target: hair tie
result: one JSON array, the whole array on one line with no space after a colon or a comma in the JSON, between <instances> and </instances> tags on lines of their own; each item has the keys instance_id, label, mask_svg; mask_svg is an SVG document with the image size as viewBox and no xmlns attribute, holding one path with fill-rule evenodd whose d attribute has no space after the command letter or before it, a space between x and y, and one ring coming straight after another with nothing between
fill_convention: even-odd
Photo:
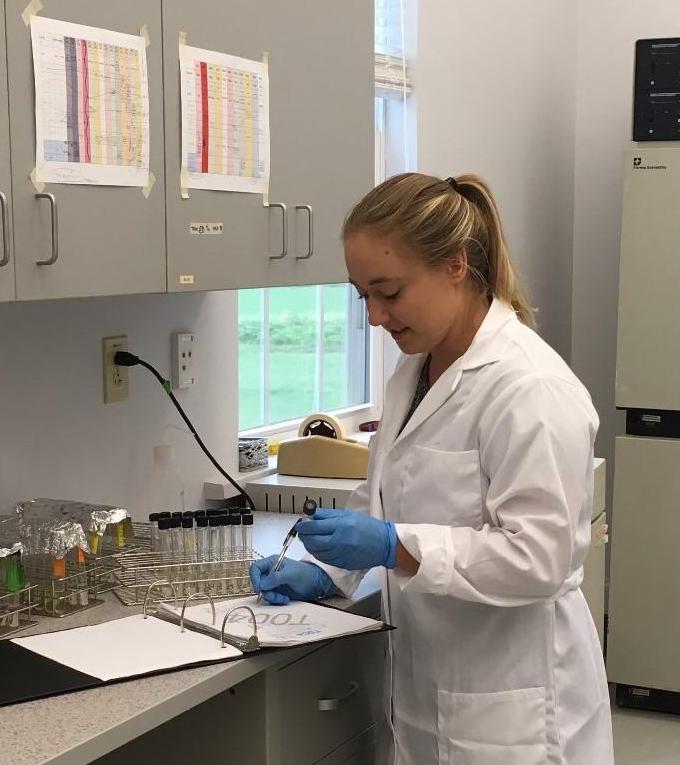
<instances>
[{"instance_id":1,"label":"hair tie","mask_svg":"<svg viewBox=\"0 0 680 765\"><path fill-rule=\"evenodd\" d=\"M446 181L451 187L451 188L458 192L459 192L459 190L458 183L454 177L449 177L445 179L447 180Z\"/></svg>"}]
</instances>

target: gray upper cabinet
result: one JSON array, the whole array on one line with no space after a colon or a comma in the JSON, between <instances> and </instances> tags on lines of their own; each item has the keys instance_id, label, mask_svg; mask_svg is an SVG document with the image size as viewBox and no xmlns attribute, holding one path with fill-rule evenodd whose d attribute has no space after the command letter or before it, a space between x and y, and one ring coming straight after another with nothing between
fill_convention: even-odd
<instances>
[{"instance_id":1,"label":"gray upper cabinet","mask_svg":"<svg viewBox=\"0 0 680 765\"><path fill-rule=\"evenodd\" d=\"M0 110L0 301L14 300L15 296L15 272L12 239L12 220L11 207L12 203L9 134L9 123L7 110L8 96L6 66L5 56L0 56L0 102L3 106ZM5 23L4 8L0 6L0 39L4 44L5 36Z\"/></svg>"},{"instance_id":2,"label":"gray upper cabinet","mask_svg":"<svg viewBox=\"0 0 680 765\"><path fill-rule=\"evenodd\" d=\"M166 133L168 291L215 289L335 282L347 279L339 236L342 220L349 206L373 185L373 4L362 0L347 0L340 9L332 0L288 0L279 3L272 0L193 0L164 0L163 7ZM264 208L259 194L189 189L189 198L182 198L180 180L181 146L178 33L185 32L187 45L260 61L265 50L269 53L269 81L271 168L269 201L286 205L286 231L281 208ZM224 223L224 234L209 236L191 235L190 223Z\"/></svg>"},{"instance_id":3,"label":"gray upper cabinet","mask_svg":"<svg viewBox=\"0 0 680 765\"><path fill-rule=\"evenodd\" d=\"M287 145L278 147L282 157L273 156L272 163L280 161L281 169L290 185L285 194L291 208L291 260L293 267L292 283L313 284L346 281L347 275L340 236L344 217L356 201L374 186L374 63L373 2L349 0L340 5L330 0L315 2L296 1L284 3L290 28L298 30L298 38L284 37L282 45L288 54L270 65L272 109L290 116L291 128L286 134ZM308 205L313 211L313 253L308 258L307 210L294 208Z\"/></svg>"},{"instance_id":4,"label":"gray upper cabinet","mask_svg":"<svg viewBox=\"0 0 680 765\"><path fill-rule=\"evenodd\" d=\"M84 0L45 0L41 16L136 35L145 24L150 43L146 49L150 100L150 168L157 179L147 199L140 188L48 183L43 191L53 195L55 205L47 198L39 198L30 177L35 165L35 93L30 29L21 18L27 0L6 0L8 78L11 85L9 96L10 133L17 299L31 299L130 293L161 292L166 291L163 106L161 0L119 0L109 3ZM50 265L38 265L37 261L53 260ZM0 174L4 160L0 155Z\"/></svg>"}]
</instances>

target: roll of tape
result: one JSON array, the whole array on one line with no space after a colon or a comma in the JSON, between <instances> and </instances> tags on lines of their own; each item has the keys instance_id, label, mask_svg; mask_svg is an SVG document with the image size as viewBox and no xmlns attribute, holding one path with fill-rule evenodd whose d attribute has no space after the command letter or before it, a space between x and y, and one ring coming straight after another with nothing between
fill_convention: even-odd
<instances>
[{"instance_id":1,"label":"roll of tape","mask_svg":"<svg viewBox=\"0 0 680 765\"><path fill-rule=\"evenodd\" d=\"M339 420L331 415L323 413L317 413L309 416L301 422L298 432L298 436L303 436L310 435L309 428L316 423L322 422L330 427L334 431L336 440L344 440L345 437L341 423Z\"/></svg>"}]
</instances>

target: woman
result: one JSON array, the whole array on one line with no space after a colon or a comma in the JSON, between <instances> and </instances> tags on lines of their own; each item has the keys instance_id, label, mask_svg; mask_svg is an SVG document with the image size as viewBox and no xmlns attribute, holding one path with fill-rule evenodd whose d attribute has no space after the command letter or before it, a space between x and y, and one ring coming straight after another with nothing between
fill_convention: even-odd
<instances>
[{"instance_id":1,"label":"woman","mask_svg":"<svg viewBox=\"0 0 680 765\"><path fill-rule=\"evenodd\" d=\"M348 510L319 510L311 521L299 526L299 536L316 562L288 562L272 576L270 558L252 569L254 585L271 602L323 597L335 589L350 595L365 569L384 565L386 617L397 628L391 635L392 722L396 763L400 765L443 763L450 765L613 765L609 699L599 641L579 585L589 542L593 484L593 445L599 422L588 393L561 358L532 329L532 311L515 275L493 198L486 184L473 174L445 181L418 174L403 174L384 182L356 205L345 222L344 235L348 276L366 302L370 323L388 330L404 354L387 387L381 426L373 442L367 481L351 497Z\"/></svg>"}]
</instances>

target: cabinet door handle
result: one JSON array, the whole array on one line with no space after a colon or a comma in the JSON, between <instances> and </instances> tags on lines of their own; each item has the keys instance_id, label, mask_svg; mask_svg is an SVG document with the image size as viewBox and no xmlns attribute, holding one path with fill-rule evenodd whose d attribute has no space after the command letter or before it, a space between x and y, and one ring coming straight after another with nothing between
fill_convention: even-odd
<instances>
[{"instance_id":1,"label":"cabinet door handle","mask_svg":"<svg viewBox=\"0 0 680 765\"><path fill-rule=\"evenodd\" d=\"M318 699L318 710L322 712L327 711L336 711L358 692L359 688L359 684L354 681L350 681L349 688L346 693L336 698L328 698Z\"/></svg>"},{"instance_id":2,"label":"cabinet door handle","mask_svg":"<svg viewBox=\"0 0 680 765\"><path fill-rule=\"evenodd\" d=\"M306 254L302 256L296 256L296 260L303 260L311 258L313 254L313 209L311 205L296 205L294 210L306 210L308 214L308 249Z\"/></svg>"},{"instance_id":3,"label":"cabinet door handle","mask_svg":"<svg viewBox=\"0 0 680 765\"><path fill-rule=\"evenodd\" d=\"M5 192L0 192L0 207L2 218L2 238L3 256L0 262L0 267L6 266L9 262L10 257L9 232L9 218L7 198Z\"/></svg>"},{"instance_id":4,"label":"cabinet door handle","mask_svg":"<svg viewBox=\"0 0 680 765\"><path fill-rule=\"evenodd\" d=\"M52 225L51 230L52 241L51 256L48 260L36 261L36 265L51 265L57 262L58 256L58 222L57 203L54 195L50 193L44 192L35 194L36 198L43 198L48 200L50 204L51 216L51 221Z\"/></svg>"},{"instance_id":5,"label":"cabinet door handle","mask_svg":"<svg viewBox=\"0 0 680 765\"><path fill-rule=\"evenodd\" d=\"M273 260L277 260L285 258L287 254L288 226L287 219L287 209L285 203L270 203L268 207L281 209L282 213L282 245L280 253L277 255L270 255L269 258Z\"/></svg>"}]
</instances>

